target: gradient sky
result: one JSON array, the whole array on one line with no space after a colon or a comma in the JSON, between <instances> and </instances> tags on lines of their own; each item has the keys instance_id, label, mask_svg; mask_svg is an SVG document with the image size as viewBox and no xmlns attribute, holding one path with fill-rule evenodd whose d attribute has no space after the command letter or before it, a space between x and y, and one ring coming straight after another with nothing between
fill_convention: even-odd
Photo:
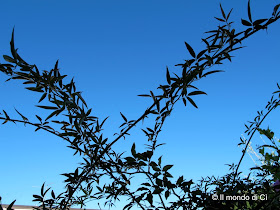
<instances>
[{"instance_id":1,"label":"gradient sky","mask_svg":"<svg viewBox=\"0 0 280 210\"><path fill-rule=\"evenodd\" d=\"M187 41L198 52L204 48L201 38L205 37L204 32L215 29L219 22L212 17L220 17L219 1L227 12L233 7L232 18L238 30L244 29L240 22L240 18L247 18L247 2L242 0L232 1L203 0L191 1L184 0L172 1L160 0L115 1L111 0L97 1L65 1L44 0L22 1L1 1L1 25L0 44L1 55L10 55L9 43L13 27L15 26L15 44L21 57L29 63L37 65L40 70L51 70L58 58L61 74L68 74L70 79L74 77L77 89L80 90L89 107L93 108L92 114L103 119L110 116L105 126L105 135L111 139L113 134L119 131L118 126L122 123L121 112L130 120L137 119L150 104L151 100L136 95L147 93L165 82L166 65L172 73L181 69L173 66L190 58L183 41ZM209 95L193 97L199 109L190 106L184 107L182 102L176 105L171 117L168 118L158 141L167 144L158 149L157 155L163 154L163 164L175 164L171 171L175 177L183 175L188 179L196 180L211 175L221 176L227 172L228 168L225 164L237 163L241 155L241 148L237 147L241 135L245 130L244 123L255 118L257 111L263 109L279 81L279 37L280 27L279 22L269 27L268 31L261 31L242 43L246 48L236 51L232 63L228 62L213 69L224 69L224 73L214 74L197 82L196 86ZM1 165L0 182L0 195L3 199L3 203L9 203L16 199L18 205L32 205L32 194L40 194L40 187L44 181L58 193L63 190L63 177L58 174L73 171L78 165L79 157L73 157L73 151L66 147L68 143L43 131L35 132L33 127L9 123L0 126L0 160ZM24 89L20 81L3 82L8 78L3 74L0 74L0 89L1 93L0 110L4 109L12 117L17 117L14 107L31 120L35 114L41 115L41 110L34 107L41 96ZM270 17L273 7L278 1L255 0L251 3L253 18L263 18ZM140 146L146 142L137 127L127 139L116 144L116 151L129 151L133 142ZM268 125L279 135L277 124L277 110L264 122L264 128ZM247 156L240 168L245 170L254 164ZM86 208L97 208L96 202L90 202ZM256 144L261 140L257 134L251 143ZM120 202L115 209L121 209L124 203Z\"/></svg>"}]
</instances>

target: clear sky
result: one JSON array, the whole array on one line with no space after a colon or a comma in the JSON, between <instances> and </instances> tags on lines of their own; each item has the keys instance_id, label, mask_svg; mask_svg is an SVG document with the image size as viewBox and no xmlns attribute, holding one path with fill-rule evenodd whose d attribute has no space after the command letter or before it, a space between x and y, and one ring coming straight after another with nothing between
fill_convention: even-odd
<instances>
[{"instance_id":1,"label":"clear sky","mask_svg":"<svg viewBox=\"0 0 280 210\"><path fill-rule=\"evenodd\" d=\"M183 42L188 41L197 52L205 48L200 38L205 37L204 32L215 29L219 22L212 17L220 17L219 1L227 12L233 7L232 18L237 29L242 29L240 18L247 18L247 1L240 0L234 1L200 0L194 1L180 0L176 1L156 0L126 1L122 0L86 1L61 0L21 1L1 1L1 14L0 54L10 54L9 42L15 25L15 43L22 58L31 64L35 64L42 70L51 70L58 58L61 73L69 75L69 79L74 77L77 89L83 91L82 95L89 106L93 108L93 115L103 118L110 116L104 128L106 136L112 139L112 134L119 131L118 126L123 122L119 112L124 113L129 120L137 119L150 104L151 100L136 95L147 93L165 82L166 65L173 72L180 72L180 68L173 66L190 57ZM228 168L225 164L237 163L241 155L241 148L237 147L241 135L245 130L244 123L249 120L253 120L257 111L263 109L279 81L279 41L280 23L274 23L267 31L261 31L243 43L246 48L236 51L232 63L228 62L214 69L224 69L224 73L215 74L199 81L196 85L209 95L193 97L199 109L190 106L184 107L182 103L177 104L173 113L167 120L159 137L159 141L167 144L158 149L158 155L164 154L162 163L175 165L171 171L176 177L183 174L186 178L196 180L200 178L213 175L220 176L226 173ZM3 198L3 203L9 203L16 199L18 205L32 205L32 194L40 194L40 187L44 181L57 192L63 192L63 177L58 174L73 171L78 165L79 157L74 157L71 149L67 148L68 143L43 131L34 133L34 128L17 124L8 123L0 126L0 194ZM41 110L34 107L41 96L24 89L20 81L4 82L8 77L1 73L0 78L0 89L1 93L0 110L5 109L11 117L17 117L14 107L31 120L35 114L41 115ZM273 7L278 1L252 0L253 19L270 17ZM119 151L129 151L133 142L140 146L147 140L140 135L137 127L128 138L117 143L115 149ZM279 137L277 116L280 112L275 111L266 121ZM244 170L253 165L247 156L240 168ZM96 202L88 203L88 208L97 208ZM252 143L256 144L260 139L257 134ZM121 209L124 203L119 203L115 209Z\"/></svg>"}]
</instances>

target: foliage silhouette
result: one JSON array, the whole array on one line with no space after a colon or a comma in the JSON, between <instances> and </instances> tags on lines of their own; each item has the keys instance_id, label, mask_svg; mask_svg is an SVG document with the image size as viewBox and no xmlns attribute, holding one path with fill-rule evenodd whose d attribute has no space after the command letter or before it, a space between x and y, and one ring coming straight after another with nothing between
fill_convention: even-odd
<instances>
[{"instance_id":1,"label":"foliage silhouette","mask_svg":"<svg viewBox=\"0 0 280 210\"><path fill-rule=\"evenodd\" d=\"M232 58L231 52L242 48L241 44L244 40L273 23L279 19L279 4L275 6L271 18L253 20L249 0L248 5L248 20L240 19L245 29L237 33L229 20L232 9L227 15L220 4L222 17L217 19L221 24L217 29L206 32L210 36L202 39L206 46L206 48L197 53L186 41L185 45L191 57L181 64L175 65L182 68L181 77L174 73L170 75L169 68L166 69L166 84L161 85L157 88L163 92L156 96L152 90L149 94L143 94L139 96L152 98L151 104L138 119L130 120L122 113L120 114L124 122L120 125L121 129L116 138L110 141L102 135L102 129L107 118L100 121L98 117L91 115L92 109L88 108L86 102L83 98L80 91L77 91L73 79L68 83L64 82L66 75L60 75L58 60L52 70L40 72L36 65L30 65L20 57L14 45L14 29L10 43L11 49L11 56L6 55L2 56L8 63L0 65L0 70L8 76L8 80L23 80L23 84L27 85L26 89L41 94L38 104L47 100L48 105L35 105L50 112L46 120L36 115L38 122L32 122L16 109L19 119L11 118L5 110L0 118L4 124L8 122L27 124L36 127L35 131L42 129L57 136L69 142L69 148L75 150L74 154L83 155L84 162L72 173L64 173L66 185L66 190L58 195L53 191L42 186L40 195L33 195L34 201L40 203L39 209L67 209L74 204L84 207L87 200L106 198L106 205L111 206L122 196L128 197L128 202L124 209L129 209L135 206L141 209L195 209L199 208L210 209L278 209L279 201L279 194L270 186L272 181L278 180L280 176L278 162L279 158L263 151L265 145L260 149L260 153L265 156L267 163L261 167L253 169L261 172L258 179L240 178L238 170L253 135L257 131L268 136L271 141L273 137L271 130L260 129L260 125L269 113L278 106L279 100L272 98L266 107L267 112L264 116L262 111L249 126L245 125L250 139L239 143L245 145L240 161L237 165L230 165L230 172L221 178L207 177L196 184L191 180L187 180L182 176L175 179L169 171L173 165L161 165L161 157L155 160L154 156L156 148L162 145L156 141L167 117L171 115L177 101L182 101L185 106L190 104L198 108L192 96L207 94L192 84L197 81L214 73L222 72L222 70L208 70L214 66ZM131 155L125 157L123 153L116 153L112 147L120 138L125 138L129 131L148 116L155 116L154 126L142 130L147 137L146 151L139 153L134 142L131 150ZM267 196L267 200L214 200L213 195L222 195L226 196L257 195L263 194ZM131 187L135 176L145 176L148 181L141 183L139 188L135 190ZM105 177L109 177L111 181L102 185L100 180ZM61 125L60 130L55 130L52 125ZM64 120L56 120L55 117L64 115ZM280 151L277 146L271 145L276 151ZM50 192L51 197L46 199L47 192ZM170 197L175 197L177 201L170 201ZM274 180L268 178L272 173ZM77 196L77 191L84 194Z\"/></svg>"}]
</instances>

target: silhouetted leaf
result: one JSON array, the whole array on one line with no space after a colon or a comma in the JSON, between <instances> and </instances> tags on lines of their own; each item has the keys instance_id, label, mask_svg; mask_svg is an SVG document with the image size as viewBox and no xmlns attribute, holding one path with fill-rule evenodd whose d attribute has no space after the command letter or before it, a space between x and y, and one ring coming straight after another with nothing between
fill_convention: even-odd
<instances>
[{"instance_id":1,"label":"silhouetted leaf","mask_svg":"<svg viewBox=\"0 0 280 210\"><path fill-rule=\"evenodd\" d=\"M156 177L156 182L157 186L164 186L162 184L162 180L157 178Z\"/></svg>"},{"instance_id":2,"label":"silhouetted leaf","mask_svg":"<svg viewBox=\"0 0 280 210\"><path fill-rule=\"evenodd\" d=\"M180 176L177 181L176 184L179 185L183 182L183 176Z\"/></svg>"},{"instance_id":3,"label":"silhouetted leaf","mask_svg":"<svg viewBox=\"0 0 280 210\"><path fill-rule=\"evenodd\" d=\"M58 69L58 61L60 60L57 60L55 65L54 69Z\"/></svg>"},{"instance_id":4,"label":"silhouetted leaf","mask_svg":"<svg viewBox=\"0 0 280 210\"><path fill-rule=\"evenodd\" d=\"M223 18L226 19L226 16L221 4L220 3L220 7Z\"/></svg>"},{"instance_id":5,"label":"silhouetted leaf","mask_svg":"<svg viewBox=\"0 0 280 210\"><path fill-rule=\"evenodd\" d=\"M17 59L17 54L16 50L14 46L14 29L13 27L12 36L10 43L11 52L15 60Z\"/></svg>"},{"instance_id":6,"label":"silhouetted leaf","mask_svg":"<svg viewBox=\"0 0 280 210\"><path fill-rule=\"evenodd\" d=\"M128 161L127 162L131 163L137 161L132 157L126 157L124 158Z\"/></svg>"},{"instance_id":7,"label":"silhouetted leaf","mask_svg":"<svg viewBox=\"0 0 280 210\"><path fill-rule=\"evenodd\" d=\"M173 165L167 165L163 167L163 171L168 171L169 169L173 167Z\"/></svg>"},{"instance_id":8,"label":"silhouetted leaf","mask_svg":"<svg viewBox=\"0 0 280 210\"><path fill-rule=\"evenodd\" d=\"M44 92L41 87L27 87L24 89L26 89L37 92Z\"/></svg>"},{"instance_id":9,"label":"silhouetted leaf","mask_svg":"<svg viewBox=\"0 0 280 210\"><path fill-rule=\"evenodd\" d=\"M184 98L182 98L184 105L185 107L186 105L186 99Z\"/></svg>"},{"instance_id":10,"label":"silhouetted leaf","mask_svg":"<svg viewBox=\"0 0 280 210\"><path fill-rule=\"evenodd\" d=\"M271 138L272 140L274 136L274 132L272 132L269 128L269 127L266 129L267 130L258 128L256 129L260 132L259 133L264 135L271 140Z\"/></svg>"},{"instance_id":11,"label":"silhouetted leaf","mask_svg":"<svg viewBox=\"0 0 280 210\"><path fill-rule=\"evenodd\" d=\"M54 191L52 189L51 194L52 198L55 199L56 198L55 195Z\"/></svg>"},{"instance_id":12,"label":"silhouetted leaf","mask_svg":"<svg viewBox=\"0 0 280 210\"><path fill-rule=\"evenodd\" d=\"M208 50L206 49L204 50L202 50L199 54L198 52L197 59L198 59Z\"/></svg>"},{"instance_id":13,"label":"silhouetted leaf","mask_svg":"<svg viewBox=\"0 0 280 210\"><path fill-rule=\"evenodd\" d=\"M43 198L45 194L44 189L45 182L44 182L41 188L41 195Z\"/></svg>"},{"instance_id":14,"label":"silhouetted leaf","mask_svg":"<svg viewBox=\"0 0 280 210\"><path fill-rule=\"evenodd\" d=\"M136 190L138 191L145 191L149 190L149 189L145 187L141 187Z\"/></svg>"},{"instance_id":15,"label":"silhouetted leaf","mask_svg":"<svg viewBox=\"0 0 280 210\"><path fill-rule=\"evenodd\" d=\"M161 194L163 190L164 192L164 189L162 188L156 188L153 192L153 194Z\"/></svg>"},{"instance_id":16,"label":"silhouetted leaf","mask_svg":"<svg viewBox=\"0 0 280 210\"><path fill-rule=\"evenodd\" d=\"M23 65L28 65L28 63L27 63L22 59L18 53L17 54L17 58L19 62L17 64L22 67L26 67Z\"/></svg>"},{"instance_id":17,"label":"silhouetted leaf","mask_svg":"<svg viewBox=\"0 0 280 210\"><path fill-rule=\"evenodd\" d=\"M276 16L277 14L278 9L280 5L280 4L279 4L275 6L273 12L273 14L271 15Z\"/></svg>"},{"instance_id":18,"label":"silhouetted leaf","mask_svg":"<svg viewBox=\"0 0 280 210\"><path fill-rule=\"evenodd\" d=\"M156 98L153 93L154 92L150 91L151 95L151 96L156 104L157 101Z\"/></svg>"},{"instance_id":19,"label":"silhouetted leaf","mask_svg":"<svg viewBox=\"0 0 280 210\"><path fill-rule=\"evenodd\" d=\"M8 62L12 63L16 63L16 60L10 57L11 56L3 55L3 58Z\"/></svg>"},{"instance_id":20,"label":"silhouetted leaf","mask_svg":"<svg viewBox=\"0 0 280 210\"><path fill-rule=\"evenodd\" d=\"M14 108L18 114L22 117L23 121L28 121L28 119L24 116L15 108Z\"/></svg>"},{"instance_id":21,"label":"silhouetted leaf","mask_svg":"<svg viewBox=\"0 0 280 210\"><path fill-rule=\"evenodd\" d=\"M152 97L150 95L146 94L141 94L137 96L146 97Z\"/></svg>"},{"instance_id":22,"label":"silhouetted leaf","mask_svg":"<svg viewBox=\"0 0 280 210\"><path fill-rule=\"evenodd\" d=\"M101 128L105 122L109 117L106 117L102 122L100 125Z\"/></svg>"},{"instance_id":23,"label":"silhouetted leaf","mask_svg":"<svg viewBox=\"0 0 280 210\"><path fill-rule=\"evenodd\" d=\"M56 110L57 108L58 107L46 106L36 105L37 107L45 109Z\"/></svg>"},{"instance_id":24,"label":"silhouetted leaf","mask_svg":"<svg viewBox=\"0 0 280 210\"><path fill-rule=\"evenodd\" d=\"M131 153L133 156L134 158L136 155L136 151L135 147L136 147L134 142L131 148Z\"/></svg>"},{"instance_id":25,"label":"silhouetted leaf","mask_svg":"<svg viewBox=\"0 0 280 210\"><path fill-rule=\"evenodd\" d=\"M16 201L15 199L8 207L7 210L12 210L14 208L12 208L14 204Z\"/></svg>"},{"instance_id":26,"label":"silhouetted leaf","mask_svg":"<svg viewBox=\"0 0 280 210\"><path fill-rule=\"evenodd\" d=\"M219 72L225 72L222 70L212 70L214 71L210 71L206 73L203 75L202 76L202 77L206 77L208 75Z\"/></svg>"},{"instance_id":27,"label":"silhouetted leaf","mask_svg":"<svg viewBox=\"0 0 280 210\"><path fill-rule=\"evenodd\" d=\"M205 57L207 60L210 66L211 65L213 64L213 60L212 57L208 56L210 55L205 55Z\"/></svg>"},{"instance_id":28,"label":"silhouetted leaf","mask_svg":"<svg viewBox=\"0 0 280 210\"><path fill-rule=\"evenodd\" d=\"M146 200L150 203L151 206L153 203L153 196L150 192L149 194L148 192Z\"/></svg>"},{"instance_id":29,"label":"silhouetted leaf","mask_svg":"<svg viewBox=\"0 0 280 210\"><path fill-rule=\"evenodd\" d=\"M206 39L202 39L203 42L207 45L207 49L209 49L209 44L207 40Z\"/></svg>"},{"instance_id":30,"label":"silhouetted leaf","mask_svg":"<svg viewBox=\"0 0 280 210\"><path fill-rule=\"evenodd\" d=\"M225 52L223 52L223 54L230 62L231 60L231 55L230 57L229 53Z\"/></svg>"},{"instance_id":31,"label":"silhouetted leaf","mask_svg":"<svg viewBox=\"0 0 280 210\"><path fill-rule=\"evenodd\" d=\"M42 95L38 103L40 103L43 99L44 101L45 96L46 98L47 93L46 93L42 94Z\"/></svg>"},{"instance_id":32,"label":"silhouetted leaf","mask_svg":"<svg viewBox=\"0 0 280 210\"><path fill-rule=\"evenodd\" d=\"M219 21L224 22L226 21L220 18L215 17L213 17Z\"/></svg>"},{"instance_id":33,"label":"silhouetted leaf","mask_svg":"<svg viewBox=\"0 0 280 210\"><path fill-rule=\"evenodd\" d=\"M228 20L233 9L231 9L226 18L226 20Z\"/></svg>"},{"instance_id":34,"label":"silhouetted leaf","mask_svg":"<svg viewBox=\"0 0 280 210\"><path fill-rule=\"evenodd\" d=\"M146 127L148 128L146 129L152 133L154 133L154 131L150 128Z\"/></svg>"},{"instance_id":35,"label":"silhouetted leaf","mask_svg":"<svg viewBox=\"0 0 280 210\"><path fill-rule=\"evenodd\" d=\"M83 103L87 108L87 105L85 101L82 97L80 93L78 92L77 92L73 94L74 96L74 94L78 96L78 97Z\"/></svg>"},{"instance_id":36,"label":"silhouetted leaf","mask_svg":"<svg viewBox=\"0 0 280 210\"><path fill-rule=\"evenodd\" d=\"M166 76L168 84L170 84L171 83L169 71L167 66L166 68Z\"/></svg>"},{"instance_id":37,"label":"silhouetted leaf","mask_svg":"<svg viewBox=\"0 0 280 210\"><path fill-rule=\"evenodd\" d=\"M167 200L170 194L170 191L168 190L166 191L165 192L165 197Z\"/></svg>"},{"instance_id":38,"label":"silhouetted leaf","mask_svg":"<svg viewBox=\"0 0 280 210\"><path fill-rule=\"evenodd\" d=\"M190 93L189 92L188 96L196 95L203 94L207 95L205 92L201 91L194 91Z\"/></svg>"},{"instance_id":39,"label":"silhouetted leaf","mask_svg":"<svg viewBox=\"0 0 280 210\"><path fill-rule=\"evenodd\" d=\"M142 129L141 130L147 135L145 136L149 136L149 134L146 130Z\"/></svg>"},{"instance_id":40,"label":"silhouetted leaf","mask_svg":"<svg viewBox=\"0 0 280 210\"><path fill-rule=\"evenodd\" d=\"M127 122L127 118L120 112L121 115L125 122Z\"/></svg>"},{"instance_id":41,"label":"silhouetted leaf","mask_svg":"<svg viewBox=\"0 0 280 210\"><path fill-rule=\"evenodd\" d=\"M3 110L4 114L6 118L6 119L10 119L10 118L6 112L7 111Z\"/></svg>"},{"instance_id":42,"label":"silhouetted leaf","mask_svg":"<svg viewBox=\"0 0 280 210\"><path fill-rule=\"evenodd\" d=\"M248 2L248 8L247 6L248 13L248 17L251 23L252 23L251 11L250 4L250 0Z\"/></svg>"},{"instance_id":43,"label":"silhouetted leaf","mask_svg":"<svg viewBox=\"0 0 280 210\"><path fill-rule=\"evenodd\" d=\"M43 200L43 198L41 196L37 195L33 195L34 198L36 198L31 201L36 202L42 202Z\"/></svg>"},{"instance_id":44,"label":"silhouetted leaf","mask_svg":"<svg viewBox=\"0 0 280 210\"><path fill-rule=\"evenodd\" d=\"M57 115L63 111L63 109L58 109L60 110L56 110L49 115L45 120L46 121L55 115L57 116Z\"/></svg>"},{"instance_id":45,"label":"silhouetted leaf","mask_svg":"<svg viewBox=\"0 0 280 210\"><path fill-rule=\"evenodd\" d=\"M161 166L162 158L162 157L161 155L158 159L158 165Z\"/></svg>"},{"instance_id":46,"label":"silhouetted leaf","mask_svg":"<svg viewBox=\"0 0 280 210\"><path fill-rule=\"evenodd\" d=\"M37 115L35 115L41 123L42 120L41 117L40 117Z\"/></svg>"},{"instance_id":47,"label":"silhouetted leaf","mask_svg":"<svg viewBox=\"0 0 280 210\"><path fill-rule=\"evenodd\" d=\"M248 22L247 20L241 19L242 24L246 26L252 26L252 23Z\"/></svg>"},{"instance_id":48,"label":"silhouetted leaf","mask_svg":"<svg viewBox=\"0 0 280 210\"><path fill-rule=\"evenodd\" d=\"M195 107L198 108L194 101L189 97L187 97L188 101Z\"/></svg>"},{"instance_id":49,"label":"silhouetted leaf","mask_svg":"<svg viewBox=\"0 0 280 210\"><path fill-rule=\"evenodd\" d=\"M186 42L185 43L185 44L191 56L194 58L196 57L195 53L191 46Z\"/></svg>"},{"instance_id":50,"label":"silhouetted leaf","mask_svg":"<svg viewBox=\"0 0 280 210\"><path fill-rule=\"evenodd\" d=\"M150 164L152 167L154 171L161 171L159 167L155 164L151 165L153 164Z\"/></svg>"},{"instance_id":51,"label":"silhouetted leaf","mask_svg":"<svg viewBox=\"0 0 280 210\"><path fill-rule=\"evenodd\" d=\"M255 25L259 25L266 21L268 19L260 19L253 22L254 27Z\"/></svg>"}]
</instances>

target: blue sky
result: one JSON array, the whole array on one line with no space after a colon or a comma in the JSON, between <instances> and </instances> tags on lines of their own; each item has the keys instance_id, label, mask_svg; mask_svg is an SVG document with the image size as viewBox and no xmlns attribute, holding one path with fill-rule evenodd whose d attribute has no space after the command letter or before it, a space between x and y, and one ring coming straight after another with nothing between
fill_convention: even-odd
<instances>
[{"instance_id":1,"label":"blue sky","mask_svg":"<svg viewBox=\"0 0 280 210\"><path fill-rule=\"evenodd\" d=\"M226 12L233 8L232 16L236 29L242 29L240 18L247 18L247 1L240 1L208 1L204 0L190 1L154 1L115 1L111 0L101 1L8 1L2 2L0 45L1 55L10 54L9 45L12 30L15 25L15 43L21 57L31 64L35 63L42 71L52 69L57 59L62 73L75 78L77 89L83 91L83 96L89 106L93 108L93 114L103 119L110 116L104 128L106 136L112 139L112 134L119 131L118 127L122 121L119 112L123 112L128 119L137 119L150 104L151 100L136 96L156 89L159 85L165 83L166 65L171 72L180 72L180 68L173 66L190 57L183 42L188 41L197 52L205 48L200 38L206 37L203 32L214 29L219 24L213 17L220 17L219 2L221 2ZM241 134L245 131L244 122L254 119L257 111L263 109L279 81L279 23L274 23L267 31L262 31L242 43L247 47L236 52L232 63L228 62L214 69L224 69L224 73L215 74L196 83L197 87L206 92L208 96L198 96L194 98L199 110L190 106L184 107L182 103L177 104L171 116L167 120L158 141L167 143L158 150L158 155L164 154L163 159L164 164L175 164L171 171L176 176L183 175L187 178L196 180L202 177L214 175L221 176L227 172L227 163L237 163L241 155L241 149L237 147ZM16 199L18 205L27 205L31 204L33 194L38 194L43 181L57 192L62 191L64 178L58 174L74 171L79 161L79 157L73 157L73 153L61 139L41 131L35 133L32 127L8 123L0 126L0 157L1 161L0 194L3 198L3 203L9 203ZM41 115L41 110L34 107L41 96L27 91L19 81L4 82L7 78L3 73L0 77L0 88L1 94L0 109L6 110L10 116L17 117L14 107L32 120L35 113ZM254 0L252 4L253 19L270 17L273 7L278 1ZM115 149L119 151L129 151L133 141L140 147L145 141L138 127L127 140L118 142ZM266 121L265 126L269 124L277 135L277 109ZM244 170L253 165L251 159L246 157L241 167ZM96 203L88 203L88 208L97 208ZM260 139L257 134L252 143L259 143ZM115 209L120 209L123 203L119 203Z\"/></svg>"}]
</instances>

